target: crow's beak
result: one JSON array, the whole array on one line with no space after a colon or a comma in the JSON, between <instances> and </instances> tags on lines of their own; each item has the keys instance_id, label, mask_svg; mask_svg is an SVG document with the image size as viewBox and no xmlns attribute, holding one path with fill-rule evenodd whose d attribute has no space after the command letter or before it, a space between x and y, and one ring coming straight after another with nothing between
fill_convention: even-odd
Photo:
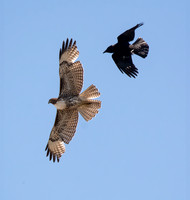
<instances>
[{"instance_id":1,"label":"crow's beak","mask_svg":"<svg viewBox=\"0 0 190 200\"><path fill-rule=\"evenodd\" d=\"M105 51L102 53L106 53L106 49Z\"/></svg>"}]
</instances>

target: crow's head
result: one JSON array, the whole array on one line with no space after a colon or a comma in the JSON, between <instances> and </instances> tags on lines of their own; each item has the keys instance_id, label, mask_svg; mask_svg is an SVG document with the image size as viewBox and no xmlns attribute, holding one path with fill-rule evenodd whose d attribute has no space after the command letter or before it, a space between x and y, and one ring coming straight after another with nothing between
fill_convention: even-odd
<instances>
[{"instance_id":1,"label":"crow's head","mask_svg":"<svg viewBox=\"0 0 190 200\"><path fill-rule=\"evenodd\" d=\"M114 51L114 46L112 45L108 47L103 53L113 53Z\"/></svg>"}]
</instances>

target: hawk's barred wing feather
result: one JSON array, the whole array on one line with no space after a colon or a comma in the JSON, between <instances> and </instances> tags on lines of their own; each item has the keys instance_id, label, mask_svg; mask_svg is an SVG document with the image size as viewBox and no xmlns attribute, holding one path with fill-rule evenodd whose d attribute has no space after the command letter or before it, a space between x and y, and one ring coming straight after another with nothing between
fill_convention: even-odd
<instances>
[{"instance_id":1,"label":"hawk's barred wing feather","mask_svg":"<svg viewBox=\"0 0 190 200\"><path fill-rule=\"evenodd\" d=\"M81 61L78 61L74 63L70 65L69 65L66 63L65 62L61 64L59 72L60 76L60 94L58 95L66 96L77 95L81 92L83 85L83 68L81 63L79 62Z\"/></svg>"},{"instance_id":2,"label":"hawk's barred wing feather","mask_svg":"<svg viewBox=\"0 0 190 200\"><path fill-rule=\"evenodd\" d=\"M50 156L49 159L51 160L53 156L53 162L55 162L57 156L57 160L59 163L59 159L61 156L65 151L65 146L63 141L59 139L54 141L53 139L53 142L50 138L49 140L45 150L47 150L47 152L46 156Z\"/></svg>"},{"instance_id":3,"label":"hawk's barred wing feather","mask_svg":"<svg viewBox=\"0 0 190 200\"><path fill-rule=\"evenodd\" d=\"M59 64L63 63L64 62L70 63L74 63L74 61L78 58L79 54L79 51L77 50L76 41L73 42L73 44L72 44L72 40L71 38L70 43L68 39L67 38L66 43L63 41L62 49L60 49L59 58Z\"/></svg>"},{"instance_id":4,"label":"hawk's barred wing feather","mask_svg":"<svg viewBox=\"0 0 190 200\"><path fill-rule=\"evenodd\" d=\"M70 142L76 131L76 127L78 122L78 113L77 109L70 109L68 110L58 110L57 113L55 121L55 123L50 134L49 140L45 150L47 150L47 157L50 153L50 160L51 160L53 156L53 160L55 163L56 156L58 161L61 156L65 151L65 147L64 143L68 144Z\"/></svg>"},{"instance_id":5,"label":"hawk's barred wing feather","mask_svg":"<svg viewBox=\"0 0 190 200\"><path fill-rule=\"evenodd\" d=\"M78 58L79 54L79 51L77 50L76 41L72 44L72 38L69 43L68 38L65 44L64 40L63 43L62 48L60 51L60 62L59 66L60 84L60 95L64 96L77 95L81 92L83 84L83 69L82 64L78 61L74 63L74 61Z\"/></svg>"},{"instance_id":6,"label":"hawk's barred wing feather","mask_svg":"<svg viewBox=\"0 0 190 200\"><path fill-rule=\"evenodd\" d=\"M69 143L74 135L75 131L76 133L76 128L78 121L78 113L77 109L71 109L67 110L62 110L64 111L59 110L58 112L60 116L61 119L57 125L56 124L57 133L59 136L64 142L64 143L69 144Z\"/></svg>"}]
</instances>

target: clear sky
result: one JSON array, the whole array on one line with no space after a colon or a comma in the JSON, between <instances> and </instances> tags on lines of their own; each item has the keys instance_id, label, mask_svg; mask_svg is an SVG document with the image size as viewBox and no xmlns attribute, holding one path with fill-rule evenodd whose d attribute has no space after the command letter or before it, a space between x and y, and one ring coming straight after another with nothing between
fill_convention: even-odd
<instances>
[{"instance_id":1,"label":"clear sky","mask_svg":"<svg viewBox=\"0 0 190 200\"><path fill-rule=\"evenodd\" d=\"M187 44L190 31L189 27L188 14L190 5L189 1L162 0L158 1L148 0L140 1L115 0L77 1L71 0L67 1L63 0L47 1L1 0L0 13L0 60L1 70L0 77L1 99L1 112L0 119L2 127L0 145L1 152L0 177L0 200L32 200L36 199L93 200L190 200L189 163L189 138L189 103L190 99L189 90L190 81L189 72L189 64L187 60L189 49ZM91 84L95 84L101 93L102 108L95 118L88 123L80 116L76 134L70 144L66 146L66 152L61 158L60 163L49 162L44 150L55 119L56 109L53 105L48 104L48 99L58 96L59 89L58 60L59 50L66 37L75 39L80 53L79 58L84 68L84 90ZM137 29L135 39L141 37L150 45L149 56L145 59L133 55L133 62L139 70L139 76L134 80L119 72L113 61L110 54L102 54L108 46L117 42L117 36L124 31L142 21L145 25Z\"/></svg>"}]
</instances>

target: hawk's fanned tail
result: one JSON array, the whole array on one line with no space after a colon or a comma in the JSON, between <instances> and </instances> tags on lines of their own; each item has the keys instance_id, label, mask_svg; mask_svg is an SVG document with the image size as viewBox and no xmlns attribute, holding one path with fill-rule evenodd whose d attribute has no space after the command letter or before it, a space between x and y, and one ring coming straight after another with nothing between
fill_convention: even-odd
<instances>
[{"instance_id":1,"label":"hawk's fanned tail","mask_svg":"<svg viewBox=\"0 0 190 200\"><path fill-rule=\"evenodd\" d=\"M101 107L101 101L97 100L93 100L93 98L96 98L100 96L100 93L96 87L97 86L92 85L88 87L84 92L80 94L80 97L84 102L85 100L85 104L79 107L78 106L78 110L84 119L87 121L91 120L98 112L98 109L102 108Z\"/></svg>"},{"instance_id":2,"label":"hawk's fanned tail","mask_svg":"<svg viewBox=\"0 0 190 200\"><path fill-rule=\"evenodd\" d=\"M91 120L98 112L98 109L102 108L101 107L101 101L97 100L88 100L88 103L84 105L79 107L78 110L84 119L87 121Z\"/></svg>"},{"instance_id":3,"label":"hawk's fanned tail","mask_svg":"<svg viewBox=\"0 0 190 200\"><path fill-rule=\"evenodd\" d=\"M98 98L100 95L100 93L96 87L97 86L94 86L93 84L90 86L84 91L80 94L80 97L88 99Z\"/></svg>"}]
</instances>

